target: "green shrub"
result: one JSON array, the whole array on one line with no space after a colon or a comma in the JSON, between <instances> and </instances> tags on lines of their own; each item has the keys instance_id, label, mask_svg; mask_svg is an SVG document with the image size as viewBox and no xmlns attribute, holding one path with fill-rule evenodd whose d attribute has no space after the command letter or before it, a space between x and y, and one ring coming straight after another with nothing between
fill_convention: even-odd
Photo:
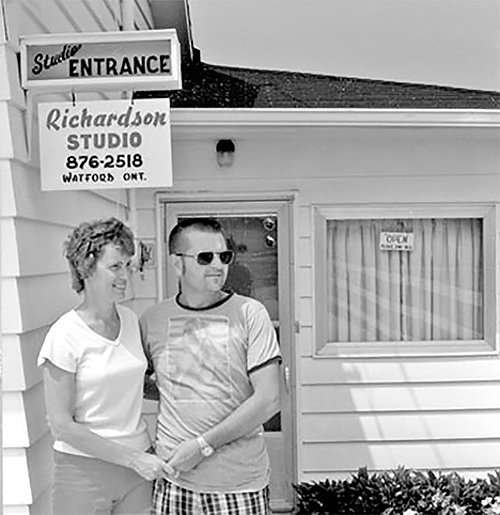
<instances>
[{"instance_id":1,"label":"green shrub","mask_svg":"<svg viewBox=\"0 0 500 515\"><path fill-rule=\"evenodd\" d=\"M472 479L468 480L456 473L440 473L415 471L400 467L395 470L369 474L366 468L360 468L357 473L344 480L329 480L293 485L297 495L299 515L313 514L318 515L349 514L396 515L500 515L500 470L488 474L487 478Z\"/></svg>"}]
</instances>

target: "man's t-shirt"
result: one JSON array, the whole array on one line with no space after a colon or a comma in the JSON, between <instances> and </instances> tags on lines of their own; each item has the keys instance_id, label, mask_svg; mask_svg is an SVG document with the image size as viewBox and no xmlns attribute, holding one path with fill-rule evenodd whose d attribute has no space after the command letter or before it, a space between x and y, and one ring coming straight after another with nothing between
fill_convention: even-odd
<instances>
[{"instance_id":1,"label":"man's t-shirt","mask_svg":"<svg viewBox=\"0 0 500 515\"><path fill-rule=\"evenodd\" d=\"M151 308L141 317L140 322L146 353L153 363L160 395L160 407L157 428L157 454L167 460L175 447L184 441L198 437L227 417L253 393L249 373L273 361L281 359L275 331L265 307L256 300L235 294L208 308L194 309L183 306L174 297ZM263 427L252 429L243 437L221 447L192 470L181 474L174 482L193 491L212 492L230 492L260 490L269 483L269 461L263 436Z\"/></svg>"}]
</instances>

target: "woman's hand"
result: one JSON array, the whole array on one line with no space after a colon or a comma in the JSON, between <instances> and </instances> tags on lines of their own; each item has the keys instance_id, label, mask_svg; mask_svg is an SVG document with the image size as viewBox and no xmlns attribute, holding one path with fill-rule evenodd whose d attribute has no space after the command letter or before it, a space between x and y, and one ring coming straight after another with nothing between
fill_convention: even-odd
<instances>
[{"instance_id":1,"label":"woman's hand","mask_svg":"<svg viewBox=\"0 0 500 515\"><path fill-rule=\"evenodd\" d=\"M164 477L168 474L172 475L172 468L165 462L156 456L156 455L143 452L144 453L139 453L130 461L130 467L142 477L145 479L150 481Z\"/></svg>"}]
</instances>

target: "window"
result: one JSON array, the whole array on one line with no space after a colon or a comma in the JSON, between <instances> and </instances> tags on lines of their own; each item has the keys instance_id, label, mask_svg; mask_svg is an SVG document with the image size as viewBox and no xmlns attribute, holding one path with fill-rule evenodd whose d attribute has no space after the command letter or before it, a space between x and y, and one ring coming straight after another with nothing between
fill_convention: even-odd
<instances>
[{"instance_id":1,"label":"window","mask_svg":"<svg viewBox=\"0 0 500 515\"><path fill-rule=\"evenodd\" d=\"M317 253L316 309L317 355L400 353L473 352L492 350L495 346L495 276L494 209L490 207L437 208L373 209L370 214L317 207L315 236Z\"/></svg>"}]
</instances>

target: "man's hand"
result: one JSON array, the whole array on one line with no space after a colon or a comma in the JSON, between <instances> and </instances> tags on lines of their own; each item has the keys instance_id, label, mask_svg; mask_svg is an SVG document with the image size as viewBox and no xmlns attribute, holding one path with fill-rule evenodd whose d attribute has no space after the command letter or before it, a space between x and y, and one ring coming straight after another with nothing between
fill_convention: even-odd
<instances>
[{"instance_id":1,"label":"man's hand","mask_svg":"<svg viewBox=\"0 0 500 515\"><path fill-rule=\"evenodd\" d=\"M196 467L204 458L201 452L200 447L195 438L184 442L177 446L177 447L173 452L167 464L168 466L172 467L175 471L182 472L188 471Z\"/></svg>"}]
</instances>

